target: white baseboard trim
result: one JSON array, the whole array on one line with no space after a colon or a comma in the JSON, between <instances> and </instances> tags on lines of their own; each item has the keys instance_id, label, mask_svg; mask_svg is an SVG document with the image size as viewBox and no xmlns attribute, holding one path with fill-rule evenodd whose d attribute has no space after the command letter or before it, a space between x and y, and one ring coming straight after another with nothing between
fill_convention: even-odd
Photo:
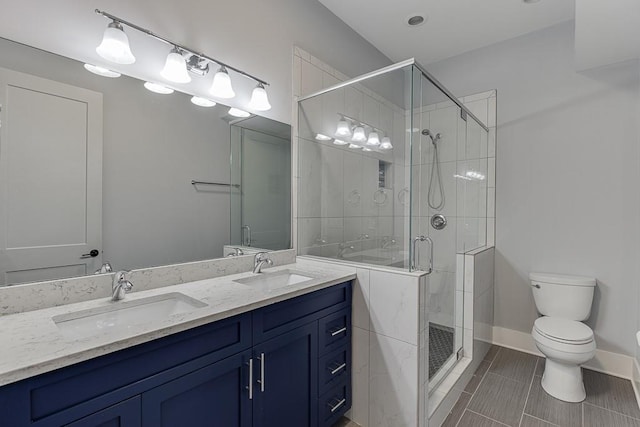
<instances>
[{"instance_id":1,"label":"white baseboard trim","mask_svg":"<svg viewBox=\"0 0 640 427\"><path fill-rule=\"evenodd\" d=\"M594 358L583 366L589 369L622 378L631 380L635 384L636 370L639 369L635 358L625 355L606 351L598 349ZM531 334L506 328L493 326L493 343L505 347L539 356L544 356L538 350ZM640 372L637 373L638 382L640 380ZM637 386L640 386L640 382Z\"/></svg>"}]
</instances>

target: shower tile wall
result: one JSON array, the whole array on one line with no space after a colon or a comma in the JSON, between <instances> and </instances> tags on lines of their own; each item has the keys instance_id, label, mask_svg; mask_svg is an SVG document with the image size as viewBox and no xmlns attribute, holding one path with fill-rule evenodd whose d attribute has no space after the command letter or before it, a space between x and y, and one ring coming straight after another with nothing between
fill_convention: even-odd
<instances>
[{"instance_id":1,"label":"shower tile wall","mask_svg":"<svg viewBox=\"0 0 640 427\"><path fill-rule=\"evenodd\" d=\"M298 166L293 171L299 171L296 180L301 189L297 205L298 253L336 258L342 242L355 248L347 250L346 254L366 250L374 258L395 258L391 261L400 261L406 246L404 235L409 233L405 225L408 209L404 204L403 189L408 187L404 157L404 110L361 85L355 85L305 101L300 111L294 110L298 116ZM377 127L392 139L394 149L386 153L367 153L315 139L317 133L333 136L339 117L339 112ZM293 90L295 94L307 94L335 84L348 78L297 47L294 53L294 70L301 85ZM392 164L390 182L384 189L378 186L379 164L380 160ZM397 242L391 246L398 255L391 255L380 247L385 239Z\"/></svg>"}]
</instances>

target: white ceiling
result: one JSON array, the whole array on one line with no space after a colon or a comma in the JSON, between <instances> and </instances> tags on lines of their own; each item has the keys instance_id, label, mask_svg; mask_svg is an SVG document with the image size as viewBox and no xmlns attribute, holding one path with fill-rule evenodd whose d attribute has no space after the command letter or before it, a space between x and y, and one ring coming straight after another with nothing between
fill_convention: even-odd
<instances>
[{"instance_id":1,"label":"white ceiling","mask_svg":"<svg viewBox=\"0 0 640 427\"><path fill-rule=\"evenodd\" d=\"M422 65L434 62L485 46L544 28L574 18L574 0L542 0L537 3L527 4L520 0L318 0L366 39L394 61L415 57ZM407 18L417 14L426 14L428 18L426 23L417 27L410 27L406 24Z\"/></svg>"}]
</instances>

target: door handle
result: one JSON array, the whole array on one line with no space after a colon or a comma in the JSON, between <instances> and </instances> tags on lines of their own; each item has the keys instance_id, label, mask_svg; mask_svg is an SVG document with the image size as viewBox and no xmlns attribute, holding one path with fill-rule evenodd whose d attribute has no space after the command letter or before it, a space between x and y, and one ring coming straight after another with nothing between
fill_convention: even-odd
<instances>
[{"instance_id":1,"label":"door handle","mask_svg":"<svg viewBox=\"0 0 640 427\"><path fill-rule=\"evenodd\" d=\"M89 253L83 254L80 257L80 259L83 259L94 258L98 256L100 252L96 249L92 249Z\"/></svg>"}]
</instances>

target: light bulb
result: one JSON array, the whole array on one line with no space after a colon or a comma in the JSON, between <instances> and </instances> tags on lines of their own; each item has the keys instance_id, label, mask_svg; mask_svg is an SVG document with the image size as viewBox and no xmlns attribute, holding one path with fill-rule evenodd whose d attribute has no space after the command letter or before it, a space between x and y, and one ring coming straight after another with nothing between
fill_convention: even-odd
<instances>
[{"instance_id":1,"label":"light bulb","mask_svg":"<svg viewBox=\"0 0 640 427\"><path fill-rule=\"evenodd\" d=\"M217 104L213 101L209 100L209 99L196 96L191 97L191 102L195 105L202 107L212 107L216 105Z\"/></svg>"},{"instance_id":2,"label":"light bulb","mask_svg":"<svg viewBox=\"0 0 640 427\"><path fill-rule=\"evenodd\" d=\"M249 104L249 108L258 111L266 111L271 109L271 106L269 102L267 93L263 84L259 83L253 90L251 98Z\"/></svg>"},{"instance_id":3,"label":"light bulb","mask_svg":"<svg viewBox=\"0 0 640 427\"><path fill-rule=\"evenodd\" d=\"M155 83L149 82L145 82L144 85L145 88L152 92L165 95L167 94L171 94L175 91L174 90L163 85Z\"/></svg>"},{"instance_id":4,"label":"light bulb","mask_svg":"<svg viewBox=\"0 0 640 427\"><path fill-rule=\"evenodd\" d=\"M233 116L236 117L242 118L249 117L251 114L245 111L233 107L229 109L228 113Z\"/></svg>"},{"instance_id":5,"label":"light bulb","mask_svg":"<svg viewBox=\"0 0 640 427\"><path fill-rule=\"evenodd\" d=\"M236 95L232 87L231 80L225 67L223 66L215 73L213 81L210 91L211 94L217 97L225 99L233 98Z\"/></svg>"},{"instance_id":6,"label":"light bulb","mask_svg":"<svg viewBox=\"0 0 640 427\"><path fill-rule=\"evenodd\" d=\"M332 138L323 134L318 133L317 135L316 133L315 139L321 141L328 141L332 139Z\"/></svg>"},{"instance_id":7,"label":"light bulb","mask_svg":"<svg viewBox=\"0 0 640 427\"><path fill-rule=\"evenodd\" d=\"M89 71L97 75L104 76L102 77L116 78L121 76L121 73L116 72L102 67L90 64L84 64L84 68Z\"/></svg>"},{"instance_id":8,"label":"light bulb","mask_svg":"<svg viewBox=\"0 0 640 427\"><path fill-rule=\"evenodd\" d=\"M341 146L349 144L349 143L343 140L338 139L334 139L333 143L336 145L341 145Z\"/></svg>"},{"instance_id":9,"label":"light bulb","mask_svg":"<svg viewBox=\"0 0 640 427\"><path fill-rule=\"evenodd\" d=\"M383 137L379 148L383 150L388 150L393 148L391 141L389 137Z\"/></svg>"},{"instance_id":10,"label":"light bulb","mask_svg":"<svg viewBox=\"0 0 640 427\"><path fill-rule=\"evenodd\" d=\"M192 81L187 70L186 62L179 49L175 48L171 50L166 59L165 65L161 73L162 77L172 82L179 83L188 83Z\"/></svg>"},{"instance_id":11,"label":"light bulb","mask_svg":"<svg viewBox=\"0 0 640 427\"><path fill-rule=\"evenodd\" d=\"M364 129L362 126L358 126L354 129L353 133L352 140L354 142L364 142L367 140Z\"/></svg>"},{"instance_id":12,"label":"light bulb","mask_svg":"<svg viewBox=\"0 0 640 427\"><path fill-rule=\"evenodd\" d=\"M336 137L351 137L352 133L351 131L351 127L348 121L343 118L338 122L337 127L335 134Z\"/></svg>"},{"instance_id":13,"label":"light bulb","mask_svg":"<svg viewBox=\"0 0 640 427\"><path fill-rule=\"evenodd\" d=\"M109 61L120 64L132 64L136 61L130 49L128 37L124 32L121 24L113 20L108 26L104 33L101 44L96 48L96 52L103 58Z\"/></svg>"},{"instance_id":14,"label":"light bulb","mask_svg":"<svg viewBox=\"0 0 640 427\"><path fill-rule=\"evenodd\" d=\"M370 146L376 146L380 145L380 141L378 133L374 131L370 132L367 142L367 145Z\"/></svg>"}]
</instances>

